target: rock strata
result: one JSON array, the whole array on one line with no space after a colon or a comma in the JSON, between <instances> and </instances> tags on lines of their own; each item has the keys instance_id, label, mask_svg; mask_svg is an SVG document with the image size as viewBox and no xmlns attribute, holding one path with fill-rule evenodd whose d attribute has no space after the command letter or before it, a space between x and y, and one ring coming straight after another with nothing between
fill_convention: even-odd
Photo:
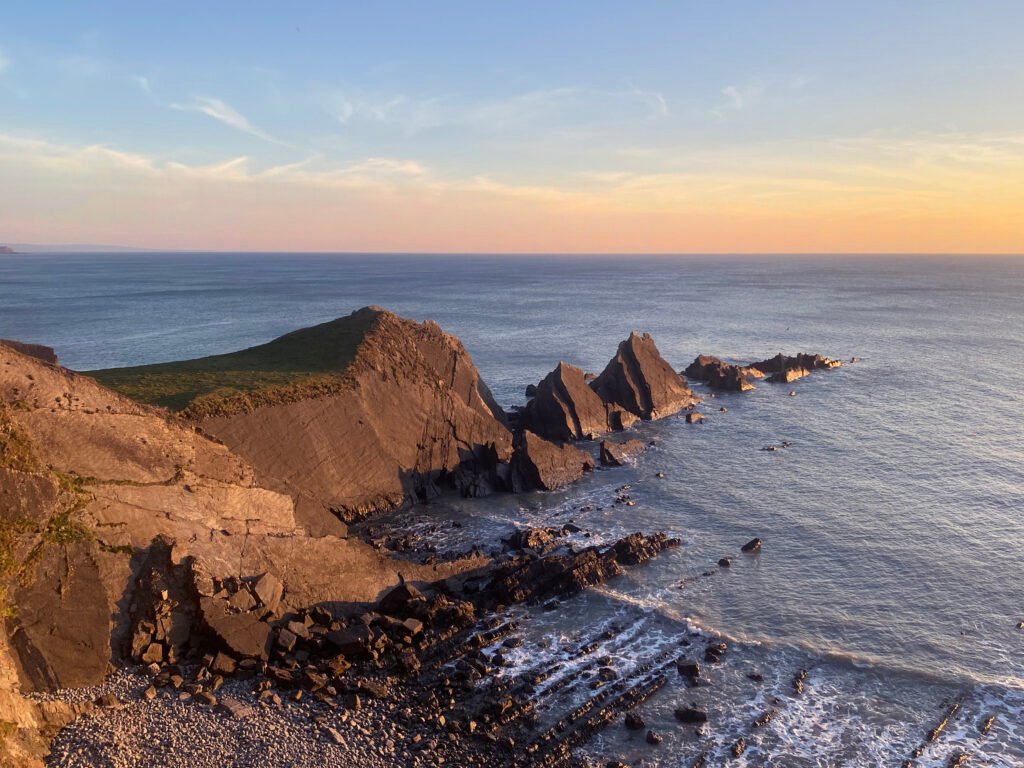
<instances>
[{"instance_id":1,"label":"rock strata","mask_svg":"<svg viewBox=\"0 0 1024 768\"><path fill-rule=\"evenodd\" d=\"M634 332L620 344L616 354L592 384L595 391L610 408L619 407L624 411L645 420L665 417L693 405L698 401L682 376L676 373L660 354L651 336Z\"/></svg>"}]
</instances>

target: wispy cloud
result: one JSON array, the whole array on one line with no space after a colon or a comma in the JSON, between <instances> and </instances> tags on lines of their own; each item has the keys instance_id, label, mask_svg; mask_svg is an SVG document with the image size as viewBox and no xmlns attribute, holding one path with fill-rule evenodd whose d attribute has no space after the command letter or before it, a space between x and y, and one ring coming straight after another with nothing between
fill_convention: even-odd
<instances>
[{"instance_id":1,"label":"wispy cloud","mask_svg":"<svg viewBox=\"0 0 1024 768\"><path fill-rule=\"evenodd\" d=\"M149 82L148 78L140 75L132 75L132 80L147 94L152 94L151 86Z\"/></svg>"},{"instance_id":2,"label":"wispy cloud","mask_svg":"<svg viewBox=\"0 0 1024 768\"><path fill-rule=\"evenodd\" d=\"M197 97L193 102L186 104L171 104L172 108L181 111L199 112L223 124L267 142L283 146L291 146L286 142L278 139L254 125L243 115L227 103L217 98L205 97Z\"/></svg>"},{"instance_id":3,"label":"wispy cloud","mask_svg":"<svg viewBox=\"0 0 1024 768\"><path fill-rule=\"evenodd\" d=\"M643 90L630 83L631 91L651 108L655 114L662 116L669 116L669 107L667 101L661 93Z\"/></svg>"},{"instance_id":4,"label":"wispy cloud","mask_svg":"<svg viewBox=\"0 0 1024 768\"><path fill-rule=\"evenodd\" d=\"M2 49L0 49L0 75L10 66L10 61L7 57Z\"/></svg>"},{"instance_id":5,"label":"wispy cloud","mask_svg":"<svg viewBox=\"0 0 1024 768\"><path fill-rule=\"evenodd\" d=\"M726 100L711 110L712 114L721 119L725 118L729 113L738 113L759 99L762 92L760 88L752 86L740 87L733 85L729 85L721 90L721 94Z\"/></svg>"}]
</instances>

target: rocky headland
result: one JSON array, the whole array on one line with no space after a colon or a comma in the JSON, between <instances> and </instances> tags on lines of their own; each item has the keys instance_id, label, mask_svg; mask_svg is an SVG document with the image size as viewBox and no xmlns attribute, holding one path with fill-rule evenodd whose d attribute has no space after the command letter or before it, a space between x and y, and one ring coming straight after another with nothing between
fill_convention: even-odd
<instances>
[{"instance_id":1,"label":"rocky headland","mask_svg":"<svg viewBox=\"0 0 1024 768\"><path fill-rule=\"evenodd\" d=\"M561 488L596 468L627 463L646 446L639 440L587 442L643 421L692 411L699 400L647 335L631 334L598 377L563 362L539 384L527 407L508 415L496 402L460 341L430 322L415 323L373 306L240 352L182 362L80 373L61 368L52 349L0 341L0 595L7 631L0 636L0 754L15 765L38 765L59 729L89 711L116 715L127 702L165 702L170 713L188 705L244 722L259 707L293 707L327 739L367 765L435 765L434 755L478 765L555 765L571 759L573 747L664 684L655 665L596 692L587 710L571 714L568 727L538 734L532 729L531 684L489 677L515 639L506 608L535 602L553 610L559 601L613 578L680 543L657 532L584 547L564 539L569 529L531 530L507 546L422 563L349 533L348 524L452 492L466 497ZM826 358L779 359L764 373L830 367ZM390 747L359 736L372 722L389 722ZM88 764L90 744L58 755L63 764ZM53 695L71 688L93 693Z\"/></svg>"}]
</instances>

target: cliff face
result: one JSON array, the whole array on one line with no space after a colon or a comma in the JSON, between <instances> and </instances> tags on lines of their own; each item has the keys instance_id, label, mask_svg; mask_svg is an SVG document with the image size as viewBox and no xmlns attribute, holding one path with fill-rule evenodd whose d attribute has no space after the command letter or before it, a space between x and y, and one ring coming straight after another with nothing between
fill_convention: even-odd
<instances>
[{"instance_id":1,"label":"cliff face","mask_svg":"<svg viewBox=\"0 0 1024 768\"><path fill-rule=\"evenodd\" d=\"M263 406L252 411L201 418L199 426L248 460L269 486L300 499L301 512L311 525L331 526L329 510L347 522L413 500L432 498L447 484L468 495L482 495L507 485L500 468L511 460L512 438L504 413L495 402L461 343L431 322L418 324L374 307L355 312L347 321L366 323L367 330L344 374L347 383L343 391L324 396Z\"/></svg>"},{"instance_id":2,"label":"cliff face","mask_svg":"<svg viewBox=\"0 0 1024 768\"><path fill-rule=\"evenodd\" d=\"M20 696L20 691L95 684L121 656L133 624L131 601L135 580L154 540L164 537L173 542L171 555L175 563L201 562L214 579L236 579L271 572L283 582L282 610L329 601L370 601L399 581L398 570L411 579L437 579L470 563L457 563L435 568L389 559L362 542L313 532L303 524L291 496L258 484L252 465L225 446L200 434L194 427L158 409L141 405L102 387L89 378L46 363L0 343L0 594L9 642L0 644L0 718L19 724L19 735L6 746L10 755L26 760L44 744L45 730L65 717L60 713L46 714Z\"/></svg>"}]
</instances>

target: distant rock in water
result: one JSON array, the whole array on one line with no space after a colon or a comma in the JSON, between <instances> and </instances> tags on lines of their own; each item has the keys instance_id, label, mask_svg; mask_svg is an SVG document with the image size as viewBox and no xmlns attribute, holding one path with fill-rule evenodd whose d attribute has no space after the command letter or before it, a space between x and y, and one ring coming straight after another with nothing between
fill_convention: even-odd
<instances>
[{"instance_id":1,"label":"distant rock in water","mask_svg":"<svg viewBox=\"0 0 1024 768\"><path fill-rule=\"evenodd\" d=\"M663 418L700 402L685 381L662 357L650 335L633 332L628 339L621 343L616 354L592 384L595 391L610 408L617 407L644 420Z\"/></svg>"},{"instance_id":2,"label":"distant rock in water","mask_svg":"<svg viewBox=\"0 0 1024 768\"><path fill-rule=\"evenodd\" d=\"M54 349L45 345L28 343L12 340L0 339L0 343L9 347L21 353L53 365L59 365L59 361Z\"/></svg>"},{"instance_id":3,"label":"distant rock in water","mask_svg":"<svg viewBox=\"0 0 1024 768\"><path fill-rule=\"evenodd\" d=\"M763 374L758 370L726 363L718 357L700 355L683 371L687 377L705 382L710 388L723 391L744 392L755 388L749 380L750 377L760 378Z\"/></svg>"},{"instance_id":4,"label":"distant rock in water","mask_svg":"<svg viewBox=\"0 0 1024 768\"><path fill-rule=\"evenodd\" d=\"M818 354L800 353L791 357L779 353L775 357L751 364L749 367L758 371L767 376L767 381L774 383L788 383L804 377L814 370L829 369L841 366L841 361L828 358Z\"/></svg>"}]
</instances>

